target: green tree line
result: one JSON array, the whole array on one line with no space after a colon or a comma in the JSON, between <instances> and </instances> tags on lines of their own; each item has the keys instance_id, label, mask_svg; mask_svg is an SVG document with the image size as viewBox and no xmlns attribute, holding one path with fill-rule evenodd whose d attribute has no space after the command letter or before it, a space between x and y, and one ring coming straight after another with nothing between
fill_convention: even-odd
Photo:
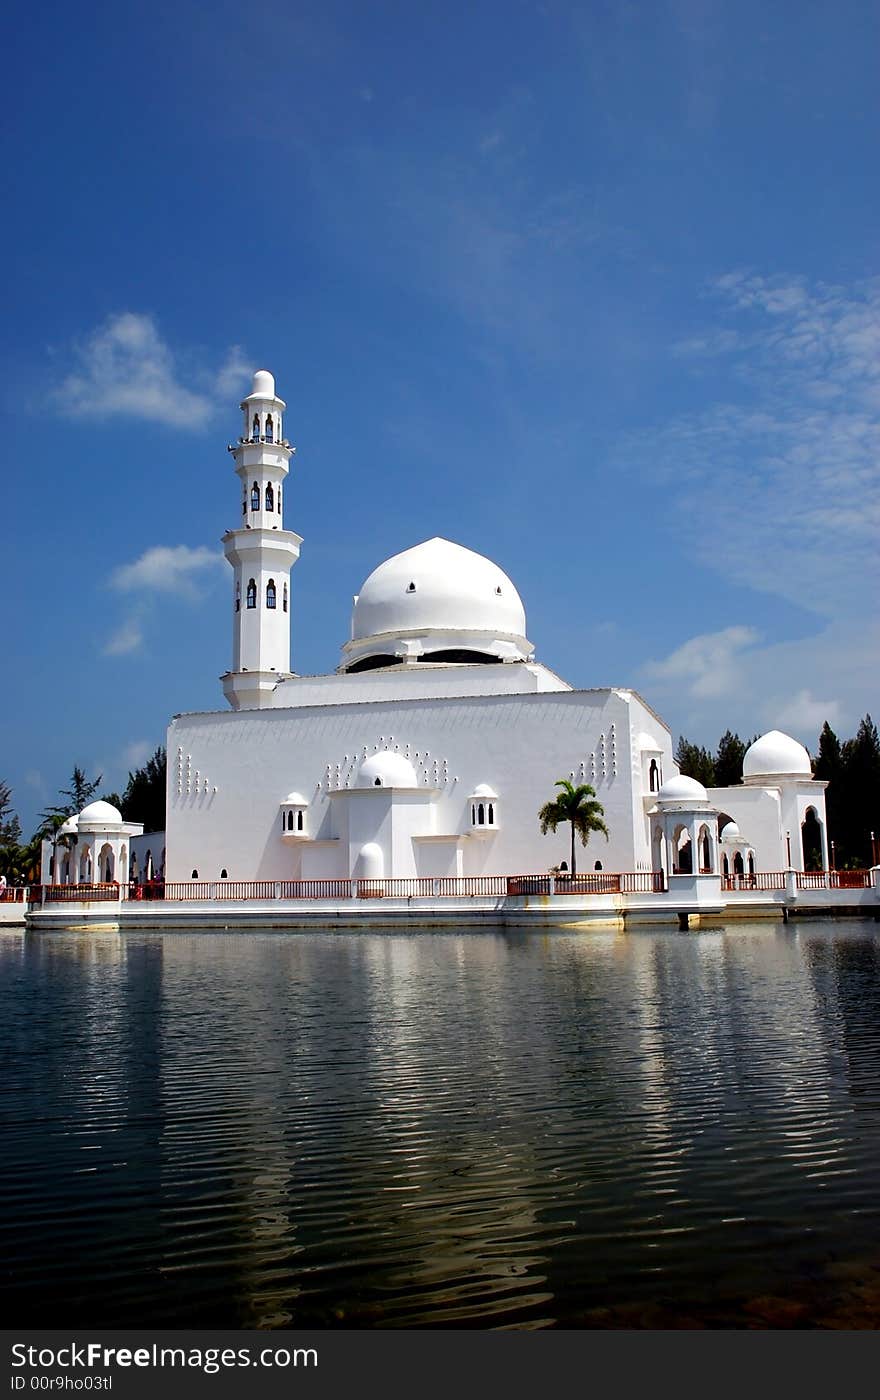
<instances>
[{"instance_id":1,"label":"green tree line","mask_svg":"<svg viewBox=\"0 0 880 1400\"><path fill-rule=\"evenodd\" d=\"M102 774L92 779L77 765L73 770L68 788L59 789L58 800L40 814L40 824L28 841L23 841L20 822L13 809L12 792L8 784L0 780L0 871L10 883L36 883L40 877L41 844L44 839L51 840L55 846L68 844L68 837L58 835L66 820L96 798L102 782ZM126 788L121 795L115 792L103 793L102 798L118 808L126 821L143 822L145 832L164 830L165 824L166 783L166 751L160 745L142 767L129 772Z\"/></svg>"},{"instance_id":2,"label":"green tree line","mask_svg":"<svg viewBox=\"0 0 880 1400\"><path fill-rule=\"evenodd\" d=\"M866 868L873 863L875 850L880 848L880 735L869 713L860 722L855 736L841 741L826 721L819 736L817 752L811 758L814 778L827 781L826 808L829 840L835 842L835 865L839 868ZM745 752L754 739L745 741L728 729L722 737L715 753L680 736L675 757L682 772L709 787L733 786L741 782ZM872 831L876 840L873 851L871 840Z\"/></svg>"}]
</instances>

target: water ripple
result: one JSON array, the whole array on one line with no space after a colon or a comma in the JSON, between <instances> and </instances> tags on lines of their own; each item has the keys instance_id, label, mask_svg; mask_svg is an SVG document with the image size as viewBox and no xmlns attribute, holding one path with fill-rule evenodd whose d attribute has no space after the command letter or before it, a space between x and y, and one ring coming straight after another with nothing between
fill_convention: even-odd
<instances>
[{"instance_id":1,"label":"water ripple","mask_svg":"<svg viewBox=\"0 0 880 1400\"><path fill-rule=\"evenodd\" d=\"M2 1287L8 1324L227 1326L383 1326L500 1327L689 1325L864 1325L879 1297L880 944L873 924L841 921L817 926L769 925L696 936L649 930L636 934L211 935L45 936L0 942L2 972Z\"/></svg>"}]
</instances>

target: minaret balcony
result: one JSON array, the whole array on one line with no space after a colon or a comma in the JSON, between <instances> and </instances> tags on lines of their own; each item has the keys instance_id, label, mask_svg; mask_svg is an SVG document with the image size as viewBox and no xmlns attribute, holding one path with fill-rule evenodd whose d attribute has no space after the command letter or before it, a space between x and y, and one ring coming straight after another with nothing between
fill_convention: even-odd
<instances>
[{"instance_id":1,"label":"minaret balcony","mask_svg":"<svg viewBox=\"0 0 880 1400\"><path fill-rule=\"evenodd\" d=\"M252 445L265 444L283 446L281 447L290 448L292 444L286 438L278 439L271 436L262 435L247 437L240 437L238 441L239 445Z\"/></svg>"},{"instance_id":2,"label":"minaret balcony","mask_svg":"<svg viewBox=\"0 0 880 1400\"><path fill-rule=\"evenodd\" d=\"M287 475L290 460L295 450L286 441L280 442L255 441L243 438L239 443L230 449L235 458L236 472L240 475L267 468L277 470L283 475Z\"/></svg>"}]
</instances>

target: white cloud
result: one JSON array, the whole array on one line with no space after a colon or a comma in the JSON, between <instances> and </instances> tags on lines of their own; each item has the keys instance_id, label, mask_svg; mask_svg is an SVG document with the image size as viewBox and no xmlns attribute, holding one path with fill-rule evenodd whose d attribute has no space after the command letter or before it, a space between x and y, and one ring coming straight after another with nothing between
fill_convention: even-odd
<instances>
[{"instance_id":1,"label":"white cloud","mask_svg":"<svg viewBox=\"0 0 880 1400\"><path fill-rule=\"evenodd\" d=\"M222 565L224 556L204 546L192 548L182 545L172 547L159 545L149 548L134 562L117 568L111 576L111 585L121 591L186 593L194 597L193 578Z\"/></svg>"},{"instance_id":2,"label":"white cloud","mask_svg":"<svg viewBox=\"0 0 880 1400\"><path fill-rule=\"evenodd\" d=\"M111 635L103 647L103 655L116 656L127 655L140 649L143 642L143 633L139 619L131 618L125 620Z\"/></svg>"},{"instance_id":3,"label":"white cloud","mask_svg":"<svg viewBox=\"0 0 880 1400\"><path fill-rule=\"evenodd\" d=\"M138 740L132 742L125 747L122 754L122 761L127 767L132 769L143 765L154 750L150 743L145 740Z\"/></svg>"},{"instance_id":4,"label":"white cloud","mask_svg":"<svg viewBox=\"0 0 880 1400\"><path fill-rule=\"evenodd\" d=\"M846 290L795 278L767 278L739 271L717 278L710 292L723 300L718 323L678 343L674 353L702 374L711 360L713 381L724 387L708 407L631 437L624 447L627 464L664 479L698 559L736 582L786 599L827 618L845 619L856 608L870 611L880 591L877 542L880 514L880 278Z\"/></svg>"},{"instance_id":5,"label":"white cloud","mask_svg":"<svg viewBox=\"0 0 880 1400\"><path fill-rule=\"evenodd\" d=\"M216 377L215 386L217 396L224 401L244 390L248 384L253 368L245 357L242 347L238 345L231 347Z\"/></svg>"},{"instance_id":6,"label":"white cloud","mask_svg":"<svg viewBox=\"0 0 880 1400\"><path fill-rule=\"evenodd\" d=\"M691 639L679 647L663 660L648 663L644 670L649 678L673 680L690 696L700 699L714 699L730 693L737 684L740 672L739 654L757 640L757 633L745 626L734 626L714 633L702 634Z\"/></svg>"},{"instance_id":7,"label":"white cloud","mask_svg":"<svg viewBox=\"0 0 880 1400\"><path fill-rule=\"evenodd\" d=\"M61 411L71 417L101 419L123 416L143 419L194 430L204 427L211 417L219 400L226 399L247 373L240 347L233 347L217 374L206 373L202 367L187 371L160 333L152 316L125 311L110 317L73 348L74 366L55 392L54 399Z\"/></svg>"},{"instance_id":8,"label":"white cloud","mask_svg":"<svg viewBox=\"0 0 880 1400\"><path fill-rule=\"evenodd\" d=\"M207 547L169 546L159 545L147 549L133 562L118 566L109 577L110 588L129 597L127 615L104 643L102 651L105 656L125 656L139 651L143 645L149 624L155 613L158 597L169 595L192 603L200 599L204 590L196 586L221 568L224 562L223 555Z\"/></svg>"},{"instance_id":9,"label":"white cloud","mask_svg":"<svg viewBox=\"0 0 880 1400\"><path fill-rule=\"evenodd\" d=\"M746 737L778 727L815 751L821 725L827 720L842 738L853 735L877 688L877 658L880 654L880 620L852 618L826 624L818 633L792 641L768 642L743 627L692 638L661 660L650 662L641 669L651 697L675 731L713 747L727 726Z\"/></svg>"},{"instance_id":10,"label":"white cloud","mask_svg":"<svg viewBox=\"0 0 880 1400\"><path fill-rule=\"evenodd\" d=\"M787 731L818 733L826 720L833 728L839 723L840 705L837 700L817 700L809 689L802 689L777 711L775 726Z\"/></svg>"}]
</instances>

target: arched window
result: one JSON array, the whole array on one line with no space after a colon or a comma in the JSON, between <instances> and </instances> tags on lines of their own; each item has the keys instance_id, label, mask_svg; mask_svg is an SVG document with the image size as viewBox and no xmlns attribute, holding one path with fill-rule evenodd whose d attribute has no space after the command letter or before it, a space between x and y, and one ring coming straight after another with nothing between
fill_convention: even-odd
<instances>
[{"instance_id":1,"label":"arched window","mask_svg":"<svg viewBox=\"0 0 880 1400\"><path fill-rule=\"evenodd\" d=\"M252 432L252 441L259 441L260 433L260 425L259 416L255 415L253 419Z\"/></svg>"},{"instance_id":2,"label":"arched window","mask_svg":"<svg viewBox=\"0 0 880 1400\"><path fill-rule=\"evenodd\" d=\"M265 429L265 437L267 442L272 443L273 441L273 421L271 415L267 415Z\"/></svg>"},{"instance_id":3,"label":"arched window","mask_svg":"<svg viewBox=\"0 0 880 1400\"><path fill-rule=\"evenodd\" d=\"M723 874L728 877L729 874L729 862L727 854L724 854L722 858L722 864Z\"/></svg>"},{"instance_id":4,"label":"arched window","mask_svg":"<svg viewBox=\"0 0 880 1400\"><path fill-rule=\"evenodd\" d=\"M256 585L255 581L252 577L248 582L246 596L246 605L248 609L252 609L256 607Z\"/></svg>"},{"instance_id":5,"label":"arched window","mask_svg":"<svg viewBox=\"0 0 880 1400\"><path fill-rule=\"evenodd\" d=\"M282 506L282 489L279 484L277 495L277 511L280 515Z\"/></svg>"},{"instance_id":6,"label":"arched window","mask_svg":"<svg viewBox=\"0 0 880 1400\"><path fill-rule=\"evenodd\" d=\"M416 585L412 580L408 585L406 591L409 593L414 593L416 590Z\"/></svg>"},{"instance_id":7,"label":"arched window","mask_svg":"<svg viewBox=\"0 0 880 1400\"><path fill-rule=\"evenodd\" d=\"M483 803L478 804L478 825L485 825L485 808Z\"/></svg>"},{"instance_id":8,"label":"arched window","mask_svg":"<svg viewBox=\"0 0 880 1400\"><path fill-rule=\"evenodd\" d=\"M247 498L246 493L243 498L242 507L242 512L244 516L247 512Z\"/></svg>"},{"instance_id":9,"label":"arched window","mask_svg":"<svg viewBox=\"0 0 880 1400\"><path fill-rule=\"evenodd\" d=\"M267 483L265 490L265 509L268 511L274 511L274 491L271 483Z\"/></svg>"},{"instance_id":10,"label":"arched window","mask_svg":"<svg viewBox=\"0 0 880 1400\"><path fill-rule=\"evenodd\" d=\"M748 853L748 873L753 877L755 873L755 860L753 851Z\"/></svg>"},{"instance_id":11,"label":"arched window","mask_svg":"<svg viewBox=\"0 0 880 1400\"><path fill-rule=\"evenodd\" d=\"M494 804L490 803L488 805L488 825L494 825Z\"/></svg>"},{"instance_id":12,"label":"arched window","mask_svg":"<svg viewBox=\"0 0 880 1400\"><path fill-rule=\"evenodd\" d=\"M649 768L649 787L651 792L659 791L659 772L656 760L652 759Z\"/></svg>"},{"instance_id":13,"label":"arched window","mask_svg":"<svg viewBox=\"0 0 880 1400\"><path fill-rule=\"evenodd\" d=\"M297 812L297 830L302 832L304 828L304 815L301 810Z\"/></svg>"},{"instance_id":14,"label":"arched window","mask_svg":"<svg viewBox=\"0 0 880 1400\"><path fill-rule=\"evenodd\" d=\"M240 584L240 580L236 580L235 593L235 611L240 612L241 591Z\"/></svg>"},{"instance_id":15,"label":"arched window","mask_svg":"<svg viewBox=\"0 0 880 1400\"><path fill-rule=\"evenodd\" d=\"M736 852L733 861L733 869L735 874L740 876L744 874L744 864L742 855L740 852Z\"/></svg>"},{"instance_id":16,"label":"arched window","mask_svg":"<svg viewBox=\"0 0 880 1400\"><path fill-rule=\"evenodd\" d=\"M472 825L476 825L477 818L476 817L476 804L472 804Z\"/></svg>"},{"instance_id":17,"label":"arched window","mask_svg":"<svg viewBox=\"0 0 880 1400\"><path fill-rule=\"evenodd\" d=\"M251 511L259 511L260 507L260 493L258 484L254 482L252 487L251 498Z\"/></svg>"},{"instance_id":18,"label":"arched window","mask_svg":"<svg viewBox=\"0 0 880 1400\"><path fill-rule=\"evenodd\" d=\"M603 864L601 860L596 860L594 864L594 871L603 871Z\"/></svg>"},{"instance_id":19,"label":"arched window","mask_svg":"<svg viewBox=\"0 0 880 1400\"><path fill-rule=\"evenodd\" d=\"M221 869L220 879L228 879L228 874L226 868Z\"/></svg>"},{"instance_id":20,"label":"arched window","mask_svg":"<svg viewBox=\"0 0 880 1400\"><path fill-rule=\"evenodd\" d=\"M803 866L804 870L821 870L823 866L823 853L822 830L815 807L807 808L801 827Z\"/></svg>"},{"instance_id":21,"label":"arched window","mask_svg":"<svg viewBox=\"0 0 880 1400\"><path fill-rule=\"evenodd\" d=\"M197 869L192 869L191 879L196 880L199 878L198 871Z\"/></svg>"},{"instance_id":22,"label":"arched window","mask_svg":"<svg viewBox=\"0 0 880 1400\"><path fill-rule=\"evenodd\" d=\"M276 588L274 580L270 579L267 584L266 593L266 605L268 609L276 609Z\"/></svg>"},{"instance_id":23,"label":"arched window","mask_svg":"<svg viewBox=\"0 0 880 1400\"><path fill-rule=\"evenodd\" d=\"M283 584L283 610L286 614L288 610L288 586L286 580Z\"/></svg>"},{"instance_id":24,"label":"arched window","mask_svg":"<svg viewBox=\"0 0 880 1400\"><path fill-rule=\"evenodd\" d=\"M712 873L712 852L710 839L708 828L704 826L700 828L699 837L699 859L700 873Z\"/></svg>"},{"instance_id":25,"label":"arched window","mask_svg":"<svg viewBox=\"0 0 880 1400\"><path fill-rule=\"evenodd\" d=\"M374 780L374 786L382 786L382 779L377 776Z\"/></svg>"}]
</instances>

